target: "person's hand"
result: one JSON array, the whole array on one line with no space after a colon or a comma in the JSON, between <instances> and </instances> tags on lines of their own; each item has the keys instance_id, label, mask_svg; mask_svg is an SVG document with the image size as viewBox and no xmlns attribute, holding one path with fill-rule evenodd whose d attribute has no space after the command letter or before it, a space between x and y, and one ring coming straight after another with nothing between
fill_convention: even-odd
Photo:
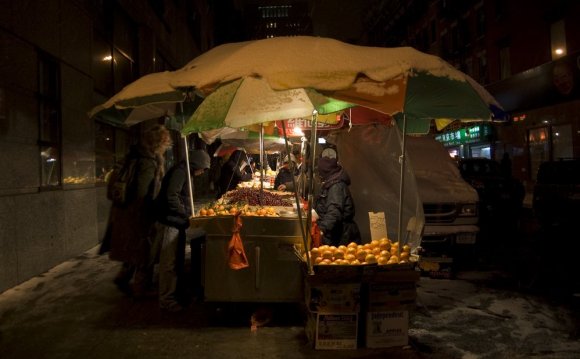
<instances>
[{"instance_id":1,"label":"person's hand","mask_svg":"<svg viewBox=\"0 0 580 359\"><path fill-rule=\"evenodd\" d=\"M278 186L277 190L282 191L286 190L286 185L282 184Z\"/></svg>"},{"instance_id":2,"label":"person's hand","mask_svg":"<svg viewBox=\"0 0 580 359\"><path fill-rule=\"evenodd\" d=\"M312 209L311 214L312 222L316 222L319 218L318 214L317 213L314 209Z\"/></svg>"}]
</instances>

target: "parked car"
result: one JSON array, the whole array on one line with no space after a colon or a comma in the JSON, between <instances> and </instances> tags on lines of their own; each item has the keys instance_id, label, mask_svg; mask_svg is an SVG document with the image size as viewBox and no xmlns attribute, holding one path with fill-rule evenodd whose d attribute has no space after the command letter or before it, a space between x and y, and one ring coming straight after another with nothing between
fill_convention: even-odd
<instances>
[{"instance_id":1,"label":"parked car","mask_svg":"<svg viewBox=\"0 0 580 359\"><path fill-rule=\"evenodd\" d=\"M519 213L522 207L525 194L525 189L522 182L510 176L506 176L502 171L499 163L491 159L485 158L463 158L458 161L458 167L463 178L473 187L477 190L479 197L479 211L482 224L487 224L487 222L497 222L498 220L509 221L516 221Z\"/></svg>"},{"instance_id":2,"label":"parked car","mask_svg":"<svg viewBox=\"0 0 580 359\"><path fill-rule=\"evenodd\" d=\"M539 166L533 194L533 209L536 216L542 225L547 226L570 224L576 221L580 218L580 159L569 159L544 162Z\"/></svg>"},{"instance_id":3,"label":"parked car","mask_svg":"<svg viewBox=\"0 0 580 359\"><path fill-rule=\"evenodd\" d=\"M430 137L408 137L407 142L407 152L415 174L419 196L423 204L425 223L421 246L424 251L423 256L428 257L446 256L453 257L472 252L477 240L479 230L477 205L478 199L478 194L461 176L455 163L445 148L441 143Z\"/></svg>"}]
</instances>

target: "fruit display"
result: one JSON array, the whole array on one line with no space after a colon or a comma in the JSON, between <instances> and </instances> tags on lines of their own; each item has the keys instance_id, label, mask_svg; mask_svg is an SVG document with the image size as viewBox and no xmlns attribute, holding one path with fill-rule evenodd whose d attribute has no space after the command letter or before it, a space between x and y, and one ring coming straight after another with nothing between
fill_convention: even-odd
<instances>
[{"instance_id":1,"label":"fruit display","mask_svg":"<svg viewBox=\"0 0 580 359\"><path fill-rule=\"evenodd\" d=\"M88 177L72 176L68 176L63 178L63 183L66 184L89 184L94 183L94 179Z\"/></svg>"},{"instance_id":2,"label":"fruit display","mask_svg":"<svg viewBox=\"0 0 580 359\"><path fill-rule=\"evenodd\" d=\"M371 264L386 265L405 264L415 260L411 258L411 249L409 245L404 245L399 249L399 242L393 242L385 237L373 240L369 243L363 244L359 244L352 242L347 245L342 245L337 247L325 245L316 248L312 248L309 252L314 265L362 265Z\"/></svg>"},{"instance_id":3,"label":"fruit display","mask_svg":"<svg viewBox=\"0 0 580 359\"><path fill-rule=\"evenodd\" d=\"M221 203L217 202L215 204L211 204L199 210L199 216L220 216L229 215L256 216L279 217L280 215L276 209L271 206L267 207L244 205L236 206L238 205L225 205Z\"/></svg>"},{"instance_id":4,"label":"fruit display","mask_svg":"<svg viewBox=\"0 0 580 359\"><path fill-rule=\"evenodd\" d=\"M228 203L234 205L247 204L251 206L290 206L292 205L291 201L275 193L267 191L261 191L256 188L238 188L228 192L223 196L223 200Z\"/></svg>"}]
</instances>

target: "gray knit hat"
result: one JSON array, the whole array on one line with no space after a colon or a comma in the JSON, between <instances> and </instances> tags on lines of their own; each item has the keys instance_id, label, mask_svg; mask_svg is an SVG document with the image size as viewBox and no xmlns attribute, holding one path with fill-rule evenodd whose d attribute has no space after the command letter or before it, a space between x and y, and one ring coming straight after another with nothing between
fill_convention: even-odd
<instances>
[{"instance_id":1,"label":"gray knit hat","mask_svg":"<svg viewBox=\"0 0 580 359\"><path fill-rule=\"evenodd\" d=\"M208 153L203 150L193 150L189 152L189 159L190 167L195 170L200 169L209 169L210 167L210 158L208 154Z\"/></svg>"}]
</instances>

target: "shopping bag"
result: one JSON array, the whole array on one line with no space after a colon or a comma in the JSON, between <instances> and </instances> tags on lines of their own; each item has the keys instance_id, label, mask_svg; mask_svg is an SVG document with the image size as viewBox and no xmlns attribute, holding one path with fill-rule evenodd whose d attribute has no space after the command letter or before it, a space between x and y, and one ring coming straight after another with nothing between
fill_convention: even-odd
<instances>
[{"instance_id":1,"label":"shopping bag","mask_svg":"<svg viewBox=\"0 0 580 359\"><path fill-rule=\"evenodd\" d=\"M312 239L311 248L316 248L320 246L321 244L321 239L320 230L316 222L312 222L312 225L310 231L311 237Z\"/></svg>"},{"instance_id":2,"label":"shopping bag","mask_svg":"<svg viewBox=\"0 0 580 359\"><path fill-rule=\"evenodd\" d=\"M239 214L234 217L234 221L233 234L231 239L228 245L228 264L231 269L237 270L249 267L249 264L247 259L242 241L240 234L242 223L241 217Z\"/></svg>"}]
</instances>

